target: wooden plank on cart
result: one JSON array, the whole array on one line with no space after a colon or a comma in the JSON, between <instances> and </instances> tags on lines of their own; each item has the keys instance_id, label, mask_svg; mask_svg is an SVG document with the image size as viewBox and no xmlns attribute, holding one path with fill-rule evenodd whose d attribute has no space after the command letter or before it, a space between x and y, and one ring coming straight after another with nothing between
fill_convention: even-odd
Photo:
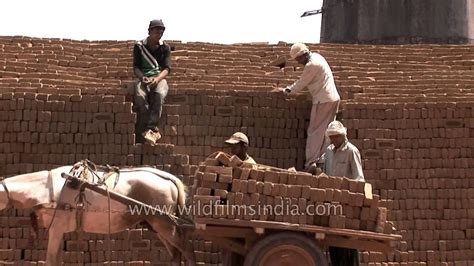
<instances>
[{"instance_id":1,"label":"wooden plank on cart","mask_svg":"<svg viewBox=\"0 0 474 266\"><path fill-rule=\"evenodd\" d=\"M364 239L385 241L398 240L402 239L400 235L386 234L365 231L360 231L348 229L334 228L323 227L314 225L306 225L278 222L254 220L249 221L243 220L217 219L211 218L196 218L196 223L204 223L209 225L213 224L216 225L238 227L263 228L279 230L301 231L315 233L323 233L327 235L336 235L350 237L357 239Z\"/></svg>"},{"instance_id":2,"label":"wooden plank on cart","mask_svg":"<svg viewBox=\"0 0 474 266\"><path fill-rule=\"evenodd\" d=\"M204 229L198 228L197 227L195 233L201 236L205 236L208 235L218 237L239 238L243 238L250 237L254 234L254 230L250 228L238 227L232 227L224 226L226 227L211 225L206 225Z\"/></svg>"}]
</instances>

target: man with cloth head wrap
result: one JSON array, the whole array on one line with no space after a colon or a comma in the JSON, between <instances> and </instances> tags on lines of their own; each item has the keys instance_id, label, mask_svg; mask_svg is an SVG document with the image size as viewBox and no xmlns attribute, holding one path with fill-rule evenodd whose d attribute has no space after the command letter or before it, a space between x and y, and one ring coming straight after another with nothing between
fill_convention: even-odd
<instances>
[{"instance_id":1,"label":"man with cloth head wrap","mask_svg":"<svg viewBox=\"0 0 474 266\"><path fill-rule=\"evenodd\" d=\"M323 170L327 175L332 176L346 177L353 180L364 181L364 177L362 169L361 159L359 150L347 140L347 130L340 121L333 121L327 126L326 135L330 140L331 144L327 148L325 154L321 157L324 164ZM329 248L332 265L359 265L358 251L354 249L350 249L335 247L331 247Z\"/></svg>"}]
</instances>

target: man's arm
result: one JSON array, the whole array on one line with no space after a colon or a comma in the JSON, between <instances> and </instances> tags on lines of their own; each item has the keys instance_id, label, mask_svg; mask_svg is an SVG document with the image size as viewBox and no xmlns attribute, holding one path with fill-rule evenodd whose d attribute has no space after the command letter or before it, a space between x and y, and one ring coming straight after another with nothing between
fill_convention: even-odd
<instances>
[{"instance_id":1,"label":"man's arm","mask_svg":"<svg viewBox=\"0 0 474 266\"><path fill-rule=\"evenodd\" d=\"M143 81L144 74L143 73L140 68L140 61L141 59L140 54L140 50L137 43L134 45L133 54L133 67L135 76L141 81Z\"/></svg>"},{"instance_id":2,"label":"man's arm","mask_svg":"<svg viewBox=\"0 0 474 266\"><path fill-rule=\"evenodd\" d=\"M156 82L157 85L161 80L165 79L168 74L169 74L171 67L171 49L169 45L165 44L165 47L163 52L164 54L163 58L164 58L160 63L159 61L160 67L160 74L156 77L155 78L153 82Z\"/></svg>"},{"instance_id":3,"label":"man's arm","mask_svg":"<svg viewBox=\"0 0 474 266\"><path fill-rule=\"evenodd\" d=\"M306 65L300 78L300 79L295 82L291 85L286 88L288 89L290 94L292 94L296 93L300 91L304 88L308 86L310 82L314 79L315 75L317 75L318 71L318 70L317 66L313 65L308 65L307 67Z\"/></svg>"},{"instance_id":4,"label":"man's arm","mask_svg":"<svg viewBox=\"0 0 474 266\"><path fill-rule=\"evenodd\" d=\"M352 154L352 157L350 161L352 174L352 178L359 181L365 181L363 172L362 167L360 152L357 150L353 150L351 154Z\"/></svg>"}]
</instances>

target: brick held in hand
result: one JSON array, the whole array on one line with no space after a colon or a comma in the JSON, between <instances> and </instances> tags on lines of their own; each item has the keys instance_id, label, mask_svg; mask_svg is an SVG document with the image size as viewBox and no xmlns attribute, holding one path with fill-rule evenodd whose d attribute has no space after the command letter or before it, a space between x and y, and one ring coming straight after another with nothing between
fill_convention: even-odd
<instances>
[{"instance_id":1,"label":"brick held in hand","mask_svg":"<svg viewBox=\"0 0 474 266\"><path fill-rule=\"evenodd\" d=\"M232 156L228 159L228 163L226 165L230 166L231 167L237 167L241 166L243 162L238 156L234 155Z\"/></svg>"},{"instance_id":2,"label":"brick held in hand","mask_svg":"<svg viewBox=\"0 0 474 266\"><path fill-rule=\"evenodd\" d=\"M216 158L221 164L225 166L229 166L233 167L234 166L230 165L231 163L230 158L232 157L229 157L226 153L220 152L219 152L216 157Z\"/></svg>"}]
</instances>

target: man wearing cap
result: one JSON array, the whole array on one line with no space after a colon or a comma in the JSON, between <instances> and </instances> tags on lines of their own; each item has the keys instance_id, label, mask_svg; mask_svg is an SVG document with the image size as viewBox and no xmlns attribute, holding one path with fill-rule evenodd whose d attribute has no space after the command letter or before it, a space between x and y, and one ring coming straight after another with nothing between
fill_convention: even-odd
<instances>
[{"instance_id":1,"label":"man wearing cap","mask_svg":"<svg viewBox=\"0 0 474 266\"><path fill-rule=\"evenodd\" d=\"M340 121L333 121L327 126L326 135L330 140L330 144L327 148L322 160L325 163L323 168L325 173L330 176L335 176L346 177L355 180L364 181L364 175L362 169L361 157L358 148L348 141L347 136L347 130Z\"/></svg>"},{"instance_id":2,"label":"man wearing cap","mask_svg":"<svg viewBox=\"0 0 474 266\"><path fill-rule=\"evenodd\" d=\"M143 138L149 142L154 143L161 137L158 128L158 124L161 117L164 100L168 92L168 86L165 78L169 74L171 65L171 51L170 46L162 41L161 39L165 30L162 20L153 20L149 22L148 33L148 37L136 43L133 49L133 62L134 72L138 80L135 91L135 108L138 113L136 129L137 135L137 142L143 142Z\"/></svg>"},{"instance_id":3,"label":"man wearing cap","mask_svg":"<svg viewBox=\"0 0 474 266\"><path fill-rule=\"evenodd\" d=\"M321 160L324 164L323 170L327 175L332 176L346 177L355 180L364 181L364 177L362 169L361 158L359 150L351 143L347 140L347 130L340 121L333 121L327 126L326 135L330 140L331 144L327 147L326 151ZM348 249L336 247L331 247L329 249L332 265L359 265L358 251L354 249Z\"/></svg>"},{"instance_id":4,"label":"man wearing cap","mask_svg":"<svg viewBox=\"0 0 474 266\"><path fill-rule=\"evenodd\" d=\"M328 145L325 141L324 133L329 123L335 119L340 100L339 94L336 88L332 72L330 67L324 57L317 53L311 52L305 44L301 43L295 43L290 50L290 57L305 66L300 79L285 88L280 88L275 91L281 91L288 95L292 95L299 92L304 88L307 87L312 97L312 107L309 126L307 130L306 155L305 166L307 169L318 161Z\"/></svg>"},{"instance_id":5,"label":"man wearing cap","mask_svg":"<svg viewBox=\"0 0 474 266\"><path fill-rule=\"evenodd\" d=\"M232 155L235 155L241 159L242 161L247 162L252 164L256 164L255 160L247 154L247 153L249 142L248 138L244 133L240 132L237 132L224 142L230 145Z\"/></svg>"}]
</instances>

